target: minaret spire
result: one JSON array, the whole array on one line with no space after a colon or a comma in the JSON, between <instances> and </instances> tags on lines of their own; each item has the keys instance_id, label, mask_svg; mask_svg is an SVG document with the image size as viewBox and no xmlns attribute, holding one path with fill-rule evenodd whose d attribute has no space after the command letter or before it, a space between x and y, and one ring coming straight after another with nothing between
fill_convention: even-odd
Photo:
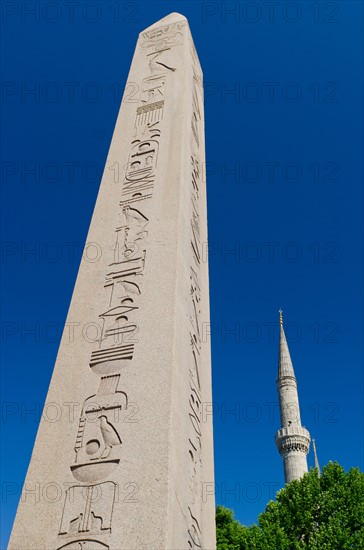
<instances>
[{"instance_id":1,"label":"minaret spire","mask_svg":"<svg viewBox=\"0 0 364 550\"><path fill-rule=\"evenodd\" d=\"M280 334L277 383L280 408L281 428L276 435L276 444L284 462L284 471L286 483L302 477L304 473L308 471L306 454L308 453L310 442L310 434L301 424L300 411L297 388L297 383L283 325L283 313L280 308L279 312Z\"/></svg>"},{"instance_id":2,"label":"minaret spire","mask_svg":"<svg viewBox=\"0 0 364 550\"><path fill-rule=\"evenodd\" d=\"M295 378L295 375L291 358L283 326L283 313L281 309L279 310L280 332L279 354L278 369L278 379L285 377L291 377Z\"/></svg>"},{"instance_id":3,"label":"minaret spire","mask_svg":"<svg viewBox=\"0 0 364 550\"><path fill-rule=\"evenodd\" d=\"M312 439L312 442L314 454L314 467L317 469L318 473L319 478L321 473L320 468L317 453L316 444L315 439Z\"/></svg>"}]
</instances>

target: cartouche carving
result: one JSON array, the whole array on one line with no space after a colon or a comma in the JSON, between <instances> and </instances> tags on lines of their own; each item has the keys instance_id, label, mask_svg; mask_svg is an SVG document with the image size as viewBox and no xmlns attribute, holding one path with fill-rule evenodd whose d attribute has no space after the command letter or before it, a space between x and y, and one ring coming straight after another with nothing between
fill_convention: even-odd
<instances>
[{"instance_id":1,"label":"cartouche carving","mask_svg":"<svg viewBox=\"0 0 364 550\"><path fill-rule=\"evenodd\" d=\"M122 423L123 417L126 413L128 405L127 395L117 389L120 375L102 376L98 392L85 400L82 410L75 446L75 462L70 468L76 480L91 482L98 481L110 473L120 461L120 456L122 440L117 426Z\"/></svg>"}]
</instances>

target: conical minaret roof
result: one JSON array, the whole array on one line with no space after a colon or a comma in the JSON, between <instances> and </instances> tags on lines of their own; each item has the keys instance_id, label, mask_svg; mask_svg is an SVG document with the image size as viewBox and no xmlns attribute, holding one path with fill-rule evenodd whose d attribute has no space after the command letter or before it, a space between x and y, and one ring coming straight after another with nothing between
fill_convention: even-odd
<instances>
[{"instance_id":1,"label":"conical minaret roof","mask_svg":"<svg viewBox=\"0 0 364 550\"><path fill-rule=\"evenodd\" d=\"M279 346L278 369L278 380L279 380L285 377L290 377L295 378L295 375L291 358L285 334L283 326L283 319L282 310L279 311L280 317L280 341Z\"/></svg>"}]
</instances>

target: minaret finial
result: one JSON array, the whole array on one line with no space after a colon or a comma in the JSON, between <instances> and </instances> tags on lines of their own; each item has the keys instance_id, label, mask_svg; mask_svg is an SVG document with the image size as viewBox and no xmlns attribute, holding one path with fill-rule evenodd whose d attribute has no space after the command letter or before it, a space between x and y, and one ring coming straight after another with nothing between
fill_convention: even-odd
<instances>
[{"instance_id":1,"label":"minaret finial","mask_svg":"<svg viewBox=\"0 0 364 550\"><path fill-rule=\"evenodd\" d=\"M281 308L279 310L279 317L280 325L283 326L283 312Z\"/></svg>"}]
</instances>

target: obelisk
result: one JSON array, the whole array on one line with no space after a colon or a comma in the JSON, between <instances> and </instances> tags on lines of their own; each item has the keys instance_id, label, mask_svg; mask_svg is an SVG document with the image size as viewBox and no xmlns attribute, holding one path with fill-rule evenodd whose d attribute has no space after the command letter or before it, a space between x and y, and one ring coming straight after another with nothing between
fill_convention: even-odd
<instances>
[{"instance_id":1,"label":"obelisk","mask_svg":"<svg viewBox=\"0 0 364 550\"><path fill-rule=\"evenodd\" d=\"M186 17L173 13L140 33L110 148L86 244L101 252L96 255L85 254L80 267L62 339L9 545L10 550L181 550L194 548L215 549L214 502L210 489L208 499L204 488L212 485L214 477L211 415L204 415L204 407L211 404L211 370L209 346L202 337L201 325L209 321L208 266L201 256L202 243L207 243L206 194L202 168L205 161L203 89L202 73ZM56 404L61 413L56 420L47 411ZM70 331L69 327L88 327L87 338L84 331Z\"/></svg>"}]
</instances>

